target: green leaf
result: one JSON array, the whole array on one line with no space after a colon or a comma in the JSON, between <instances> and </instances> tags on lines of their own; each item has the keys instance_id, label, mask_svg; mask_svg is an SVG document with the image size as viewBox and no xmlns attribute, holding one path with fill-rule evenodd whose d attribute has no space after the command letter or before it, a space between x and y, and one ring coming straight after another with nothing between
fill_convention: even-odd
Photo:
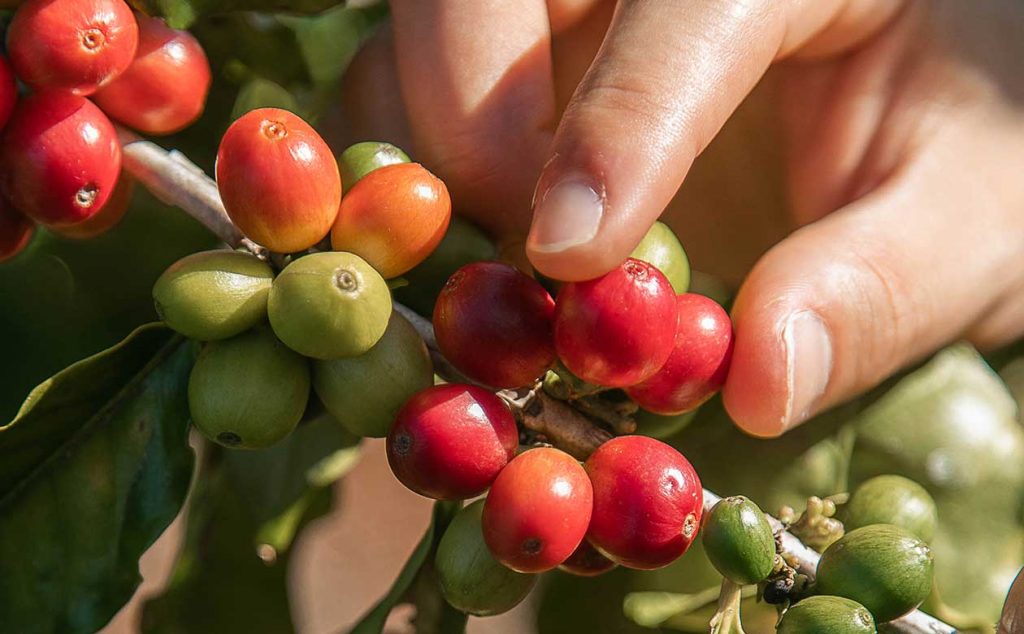
<instances>
[{"instance_id":1,"label":"green leaf","mask_svg":"<svg viewBox=\"0 0 1024 634\"><path fill-rule=\"evenodd\" d=\"M403 567L388 593L350 630L350 634L378 634L382 632L388 616L394 607L404 602L424 568L432 564L432 559L438 543L448 525L461 508L461 503L438 501L434 506L431 524ZM445 622L447 628L458 627L458 619L449 614ZM446 628L446 633L454 630Z\"/></svg>"},{"instance_id":2,"label":"green leaf","mask_svg":"<svg viewBox=\"0 0 1024 634\"><path fill-rule=\"evenodd\" d=\"M135 8L148 14L164 17L173 28L188 28L201 16L243 11L286 11L298 14L308 14L317 13L341 3L345 0L129 0Z\"/></svg>"},{"instance_id":3,"label":"green leaf","mask_svg":"<svg viewBox=\"0 0 1024 634\"><path fill-rule=\"evenodd\" d=\"M386 4L381 3L367 8L355 8L339 6L312 17L280 16L279 21L294 31L309 74L315 85L335 87L365 37L387 14Z\"/></svg>"},{"instance_id":4,"label":"green leaf","mask_svg":"<svg viewBox=\"0 0 1024 634\"><path fill-rule=\"evenodd\" d=\"M0 578L0 621L7 632L93 632L101 628L129 599L139 584L138 559L176 516L186 495L195 460L187 442L188 416L185 388L194 353L184 340L158 324L140 328L120 345L70 366L34 390L14 420L0 429L0 541L4 573Z\"/></svg>"},{"instance_id":5,"label":"green leaf","mask_svg":"<svg viewBox=\"0 0 1024 634\"><path fill-rule=\"evenodd\" d=\"M299 108L295 97L283 87L273 81L259 77L254 77L244 84L238 94L231 115L232 120L239 118L244 114L254 109L270 107L283 109L293 112L298 112Z\"/></svg>"}]
</instances>

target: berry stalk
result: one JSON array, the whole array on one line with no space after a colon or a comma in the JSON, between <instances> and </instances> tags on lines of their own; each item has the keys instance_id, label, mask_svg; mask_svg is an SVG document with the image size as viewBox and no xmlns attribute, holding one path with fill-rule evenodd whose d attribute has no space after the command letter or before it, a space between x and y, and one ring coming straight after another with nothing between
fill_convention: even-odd
<instances>
[{"instance_id":1,"label":"berry stalk","mask_svg":"<svg viewBox=\"0 0 1024 634\"><path fill-rule=\"evenodd\" d=\"M245 238L227 215L215 182L185 156L177 151L169 151L119 126L117 130L123 147L123 168L163 202L180 208L206 227L231 248L244 248L263 258L270 256L266 250ZM581 461L613 436L570 405L553 398L538 385L528 390L502 390L497 393L510 407L518 420L529 430L546 437L553 444ZM784 529L780 520L765 514L777 536L781 556L797 571L813 579L820 555ZM456 370L441 354L430 322L403 305L395 303L394 308L408 320L427 344L438 375L448 381L476 384ZM886 631L902 634L955 634L954 628L916 609L900 619L886 623ZM703 489L703 508L708 511L722 498L713 492Z\"/></svg>"}]
</instances>

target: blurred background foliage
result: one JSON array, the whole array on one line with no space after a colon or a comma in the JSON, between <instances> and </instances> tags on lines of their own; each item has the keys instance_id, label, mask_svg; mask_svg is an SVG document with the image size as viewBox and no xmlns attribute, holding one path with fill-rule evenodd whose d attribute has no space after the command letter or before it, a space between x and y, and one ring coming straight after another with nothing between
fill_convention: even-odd
<instances>
[{"instance_id":1,"label":"blurred background foliage","mask_svg":"<svg viewBox=\"0 0 1024 634\"><path fill-rule=\"evenodd\" d=\"M724 495L746 494L771 513L784 504L800 508L807 496L839 493L876 474L899 473L923 483L938 501L941 530L935 541L939 590L929 607L966 625L995 621L1005 591L1023 559L1024 440L1017 407L1024 394L1024 366L1020 345L986 359L960 345L778 440L759 441L738 433L716 399L670 440L691 459L708 487ZM287 550L297 531L330 507L329 487L357 460L356 443L328 419L315 416L284 444L264 452L234 453L206 450L193 488L186 542L167 593L146 605L144 626L147 631L285 632L292 628L286 589ZM212 236L181 212L164 206L138 187L124 223L100 239L75 243L40 230L29 250L0 269L0 420L10 420L31 388L73 362L111 346L141 324L155 319L149 290L158 275L179 256L216 245ZM258 106L286 107L315 122L338 101L338 81L360 44L387 16L383 5L345 6L334 0L133 0L136 7L192 29L210 56L215 78L207 110L196 126L157 142L180 150L211 174L219 138L235 116ZM678 614L679 595L700 593L720 582L698 546L670 567L647 574L620 570L590 580L554 572L541 584L537 628L543 632L644 632L623 613L623 598L631 593L659 591L665 595L644 595L663 611L661 630L705 631L711 608ZM429 313L435 288L464 258L493 258L493 250L473 228L455 223L453 231L470 234L465 252L449 262L437 257L409 276L412 285L398 292L420 312ZM745 619L748 633L770 632L775 612L747 601Z\"/></svg>"}]
</instances>

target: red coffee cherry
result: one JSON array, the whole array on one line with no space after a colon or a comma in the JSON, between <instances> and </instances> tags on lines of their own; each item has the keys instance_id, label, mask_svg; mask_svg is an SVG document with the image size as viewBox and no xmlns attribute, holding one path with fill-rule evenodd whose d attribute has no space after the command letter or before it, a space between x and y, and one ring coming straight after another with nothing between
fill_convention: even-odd
<instances>
[{"instance_id":1,"label":"red coffee cherry","mask_svg":"<svg viewBox=\"0 0 1024 634\"><path fill-rule=\"evenodd\" d=\"M518 456L503 469L492 485L484 506L482 526L486 545L497 560L515 571L526 573L542 572L554 568L566 560L582 542L590 521L593 502L593 490L586 473L577 460L565 452L552 448L538 448L529 450Z\"/></svg>"},{"instance_id":2,"label":"red coffee cherry","mask_svg":"<svg viewBox=\"0 0 1024 634\"><path fill-rule=\"evenodd\" d=\"M587 382L609 387L624 387L636 384L653 375L664 364L672 350L677 320L674 291L668 280L656 267L630 257L620 266L602 277L589 281L564 284L556 300L554 332L557 355L570 371Z\"/></svg>"},{"instance_id":3,"label":"red coffee cherry","mask_svg":"<svg viewBox=\"0 0 1024 634\"><path fill-rule=\"evenodd\" d=\"M570 557L559 566L561 570L577 576L590 577L601 575L615 568L617 564L603 555L588 541L584 539Z\"/></svg>"},{"instance_id":4,"label":"red coffee cherry","mask_svg":"<svg viewBox=\"0 0 1024 634\"><path fill-rule=\"evenodd\" d=\"M686 551L698 532L702 514L703 492L699 478L690 463L676 450L663 442L643 436L621 436L606 442L594 452L584 465L593 485L594 495L593 513L587 535L588 540L609 558L626 567L638 569L655 569L671 563Z\"/></svg>"},{"instance_id":5,"label":"red coffee cherry","mask_svg":"<svg viewBox=\"0 0 1024 634\"><path fill-rule=\"evenodd\" d=\"M626 389L627 394L644 409L661 415L674 415L695 409L720 390L726 379L733 349L733 333L730 318L723 308L713 300L701 295L688 293L677 296L678 321L673 351L664 365L656 374L639 384Z\"/></svg>"},{"instance_id":6,"label":"red coffee cherry","mask_svg":"<svg viewBox=\"0 0 1024 634\"><path fill-rule=\"evenodd\" d=\"M0 263L12 258L22 251L31 242L35 229L35 224L29 219L17 211L4 199L0 196Z\"/></svg>"},{"instance_id":7,"label":"red coffee cherry","mask_svg":"<svg viewBox=\"0 0 1024 634\"><path fill-rule=\"evenodd\" d=\"M552 329L554 301L538 282L509 265L496 262L480 262L463 266L450 277L438 296L433 313L433 323L439 347L446 358L468 377L496 388L513 388L529 385L550 368L555 359Z\"/></svg>"},{"instance_id":8,"label":"red coffee cherry","mask_svg":"<svg viewBox=\"0 0 1024 634\"><path fill-rule=\"evenodd\" d=\"M263 108L248 112L231 125L221 141L216 164L216 179L224 205L232 220L246 236L273 251L285 253L297 252L314 246L327 235L336 217L341 197L341 182L336 162L330 149L317 132L297 115L282 109Z\"/></svg>"},{"instance_id":9,"label":"red coffee cherry","mask_svg":"<svg viewBox=\"0 0 1024 634\"><path fill-rule=\"evenodd\" d=\"M0 54L0 129L3 129L12 113L18 98L18 90L14 73L6 57Z\"/></svg>"},{"instance_id":10,"label":"red coffee cherry","mask_svg":"<svg viewBox=\"0 0 1024 634\"><path fill-rule=\"evenodd\" d=\"M137 23L131 10L123 0L28 0L15 13L7 33L8 53L15 72L24 82L37 89L55 89L88 96L126 70L135 56L139 37Z\"/></svg>"},{"instance_id":11,"label":"red coffee cherry","mask_svg":"<svg viewBox=\"0 0 1024 634\"><path fill-rule=\"evenodd\" d=\"M211 80L211 73L208 60L199 42L187 31L171 29L163 20L138 14L139 42L136 57L126 71L95 94L92 99L111 117L141 132L156 135L170 134L186 127L195 121L203 112Z\"/></svg>"},{"instance_id":12,"label":"red coffee cherry","mask_svg":"<svg viewBox=\"0 0 1024 634\"><path fill-rule=\"evenodd\" d=\"M518 447L518 431L511 413L503 401L487 389L470 385L446 384L429 388L414 395L400 411L387 438L386 447L389 464L397 479L414 492L435 499L468 499L483 493L514 456Z\"/></svg>"},{"instance_id":13,"label":"red coffee cherry","mask_svg":"<svg viewBox=\"0 0 1024 634\"><path fill-rule=\"evenodd\" d=\"M57 227L51 227L54 232L66 238L83 240L97 237L107 232L120 223L129 208L134 190L135 181L123 171L110 197L97 213L86 220L76 224Z\"/></svg>"},{"instance_id":14,"label":"red coffee cherry","mask_svg":"<svg viewBox=\"0 0 1024 634\"><path fill-rule=\"evenodd\" d=\"M73 224L84 221L98 212L111 196L121 171L121 148L113 126L101 110L85 98L61 92L44 92L20 100L5 131L0 158L3 168L3 185L10 202L20 211L41 224L57 226Z\"/></svg>"}]
</instances>

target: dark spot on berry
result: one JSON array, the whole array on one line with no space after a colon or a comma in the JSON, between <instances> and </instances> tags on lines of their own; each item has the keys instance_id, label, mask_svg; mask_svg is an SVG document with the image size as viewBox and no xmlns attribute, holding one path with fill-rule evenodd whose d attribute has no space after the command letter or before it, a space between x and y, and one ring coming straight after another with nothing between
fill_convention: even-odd
<instances>
[{"instance_id":1,"label":"dark spot on berry","mask_svg":"<svg viewBox=\"0 0 1024 634\"><path fill-rule=\"evenodd\" d=\"M352 271L342 268L340 268L335 271L334 280L335 285L341 290L347 292L353 292L358 290L359 285L357 276Z\"/></svg>"},{"instance_id":2,"label":"dark spot on berry","mask_svg":"<svg viewBox=\"0 0 1024 634\"><path fill-rule=\"evenodd\" d=\"M82 46L89 51L95 51L100 48L105 44L105 36L102 30L98 28L91 28L83 31L81 37Z\"/></svg>"},{"instance_id":3,"label":"dark spot on berry","mask_svg":"<svg viewBox=\"0 0 1024 634\"><path fill-rule=\"evenodd\" d=\"M76 191L75 198L75 203L78 207L86 209L91 208L95 202L98 196L98 188L95 184L91 183Z\"/></svg>"},{"instance_id":4,"label":"dark spot on berry","mask_svg":"<svg viewBox=\"0 0 1024 634\"><path fill-rule=\"evenodd\" d=\"M789 600L790 594L794 585L794 579L790 577L778 577L780 578L769 579L766 584L763 594L764 601L769 604L776 605L782 604Z\"/></svg>"},{"instance_id":5,"label":"dark spot on berry","mask_svg":"<svg viewBox=\"0 0 1024 634\"><path fill-rule=\"evenodd\" d=\"M624 266L626 272L632 277L638 280L645 280L648 275L648 267L640 261L630 259L626 262Z\"/></svg>"},{"instance_id":6,"label":"dark spot on berry","mask_svg":"<svg viewBox=\"0 0 1024 634\"><path fill-rule=\"evenodd\" d=\"M413 445L413 441L410 435L402 433L397 435L394 440L393 446L396 454L400 456L405 456L410 453Z\"/></svg>"},{"instance_id":7,"label":"dark spot on berry","mask_svg":"<svg viewBox=\"0 0 1024 634\"><path fill-rule=\"evenodd\" d=\"M273 140L284 138L288 136L288 130L285 124L281 122L269 120L265 120L261 122L261 133L267 138Z\"/></svg>"},{"instance_id":8,"label":"dark spot on berry","mask_svg":"<svg viewBox=\"0 0 1024 634\"><path fill-rule=\"evenodd\" d=\"M217 441L226 446L239 446L242 442L242 438L238 434L231 432L222 432L217 435Z\"/></svg>"},{"instance_id":9,"label":"dark spot on berry","mask_svg":"<svg viewBox=\"0 0 1024 634\"><path fill-rule=\"evenodd\" d=\"M539 554L542 549L542 542L536 538L531 538L524 541L521 547L523 552L528 555L534 556Z\"/></svg>"},{"instance_id":10,"label":"dark spot on berry","mask_svg":"<svg viewBox=\"0 0 1024 634\"><path fill-rule=\"evenodd\" d=\"M692 513L689 513L684 520L682 532L683 536L687 539L692 539L698 529L696 516Z\"/></svg>"}]
</instances>

